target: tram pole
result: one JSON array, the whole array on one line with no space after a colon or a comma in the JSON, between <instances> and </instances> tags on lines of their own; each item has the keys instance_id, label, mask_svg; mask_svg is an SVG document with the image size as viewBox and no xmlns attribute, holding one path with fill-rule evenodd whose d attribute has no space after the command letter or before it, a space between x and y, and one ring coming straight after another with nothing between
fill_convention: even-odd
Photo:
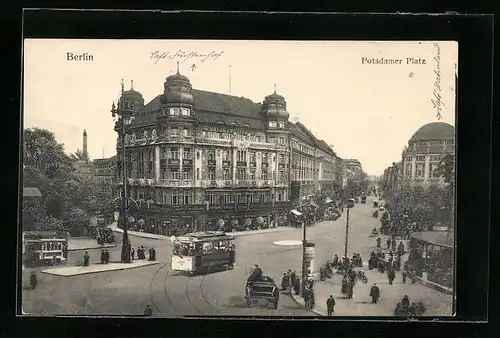
<instances>
[{"instance_id":1,"label":"tram pole","mask_svg":"<svg viewBox=\"0 0 500 338\"><path fill-rule=\"evenodd\" d=\"M114 103L112 109L112 116L118 115L120 123L118 130L121 142L120 141L121 149L120 154L122 165L122 194L120 206L121 211L119 221L121 220L123 232L121 254L121 263L130 263L129 241L128 236L127 213L128 209L126 167L125 135L126 121L128 118L132 118L132 112L122 105L125 103L120 100L115 110ZM123 86L122 91L123 93Z\"/></svg>"},{"instance_id":2,"label":"tram pole","mask_svg":"<svg viewBox=\"0 0 500 338\"><path fill-rule=\"evenodd\" d=\"M307 276L307 272L306 251L306 247L307 243L306 236L306 231L307 227L305 219L302 223L303 225L303 238L302 242L303 246L302 255L302 275L301 292L303 298L304 296L305 287Z\"/></svg>"}]
</instances>

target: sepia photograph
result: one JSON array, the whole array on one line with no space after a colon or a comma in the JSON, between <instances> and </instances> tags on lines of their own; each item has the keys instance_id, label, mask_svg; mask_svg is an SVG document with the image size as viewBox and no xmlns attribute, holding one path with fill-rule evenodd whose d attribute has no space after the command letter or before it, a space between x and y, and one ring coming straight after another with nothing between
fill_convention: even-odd
<instances>
[{"instance_id":1,"label":"sepia photograph","mask_svg":"<svg viewBox=\"0 0 500 338\"><path fill-rule=\"evenodd\" d=\"M19 313L23 316L132 316L166 318L192 317L388 317L393 318L455 316L456 286L455 130L457 111L458 41L330 41L29 39L23 42L22 135L21 159L22 205L19 221Z\"/></svg>"}]
</instances>

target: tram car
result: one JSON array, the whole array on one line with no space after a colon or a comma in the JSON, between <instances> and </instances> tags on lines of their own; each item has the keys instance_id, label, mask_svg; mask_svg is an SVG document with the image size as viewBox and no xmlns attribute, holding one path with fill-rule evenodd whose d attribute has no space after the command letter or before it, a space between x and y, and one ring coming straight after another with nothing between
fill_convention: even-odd
<instances>
[{"instance_id":1,"label":"tram car","mask_svg":"<svg viewBox=\"0 0 500 338\"><path fill-rule=\"evenodd\" d=\"M263 276L261 280L257 281L247 281L246 288L246 292L245 297L247 306L250 307L255 304L265 302L266 306L272 305L274 309L278 309L279 299L279 289L278 287L272 278Z\"/></svg>"},{"instance_id":2,"label":"tram car","mask_svg":"<svg viewBox=\"0 0 500 338\"><path fill-rule=\"evenodd\" d=\"M188 234L174 238L173 241L174 246L171 264L172 271L184 272L189 274L204 273L209 272L213 270L230 269L234 268L235 260L235 249L234 238L223 232L207 231L202 232L188 233Z\"/></svg>"},{"instance_id":3,"label":"tram car","mask_svg":"<svg viewBox=\"0 0 500 338\"><path fill-rule=\"evenodd\" d=\"M64 235L53 232L39 232L32 231L28 232L23 232L22 241L22 255L23 265L30 267L45 265L56 265L67 261L68 249L68 242Z\"/></svg>"}]
</instances>

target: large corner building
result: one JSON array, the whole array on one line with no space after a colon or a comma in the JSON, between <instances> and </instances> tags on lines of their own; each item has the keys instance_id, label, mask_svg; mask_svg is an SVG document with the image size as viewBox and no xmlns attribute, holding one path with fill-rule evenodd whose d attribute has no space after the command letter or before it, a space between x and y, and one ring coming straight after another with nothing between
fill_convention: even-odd
<instances>
[{"instance_id":1,"label":"large corner building","mask_svg":"<svg viewBox=\"0 0 500 338\"><path fill-rule=\"evenodd\" d=\"M339 160L334 151L324 142L316 138L303 124L290 122L285 98L275 92L265 97L262 103L255 103L246 98L193 89L189 79L178 72L165 80L163 92L145 105L142 94L132 89L124 91L122 85L122 94L115 109L132 109L134 118L126 128L125 138L126 160L126 173L129 196L142 204L137 218L145 221L146 230L169 235L177 232L181 228L188 230L201 229L216 229L222 227L276 226L284 223L293 203L322 192L333 194L339 177L337 170ZM118 155L118 176L122 175L121 155ZM121 140L119 135L117 145L118 154L121 154ZM122 126L117 122L115 129L120 136Z\"/></svg>"}]
</instances>

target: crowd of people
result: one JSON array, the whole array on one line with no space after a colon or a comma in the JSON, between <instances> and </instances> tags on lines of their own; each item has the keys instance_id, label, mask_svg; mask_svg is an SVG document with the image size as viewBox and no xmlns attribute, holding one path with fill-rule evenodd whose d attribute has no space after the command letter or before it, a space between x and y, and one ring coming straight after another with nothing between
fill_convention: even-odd
<instances>
[{"instance_id":1,"label":"crowd of people","mask_svg":"<svg viewBox=\"0 0 500 338\"><path fill-rule=\"evenodd\" d=\"M396 316L419 316L423 314L426 310L426 309L425 305L421 302L412 302L410 305L410 301L409 298L406 294L397 304L393 314Z\"/></svg>"}]
</instances>

